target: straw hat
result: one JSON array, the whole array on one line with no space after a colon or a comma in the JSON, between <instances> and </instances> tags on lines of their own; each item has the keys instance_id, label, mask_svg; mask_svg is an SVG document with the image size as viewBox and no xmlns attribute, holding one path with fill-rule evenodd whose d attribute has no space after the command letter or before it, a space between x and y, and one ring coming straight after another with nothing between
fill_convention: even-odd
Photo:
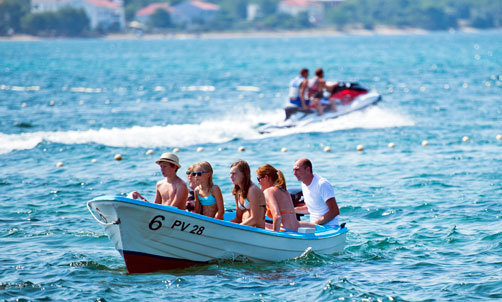
<instances>
[{"instance_id":1,"label":"straw hat","mask_svg":"<svg viewBox=\"0 0 502 302\"><path fill-rule=\"evenodd\" d=\"M176 155L172 153L166 152L161 155L160 159L156 161L157 162L155 163L160 165L161 162L165 162L170 163L175 165L179 168L181 168L181 166L179 163L179 159Z\"/></svg>"}]
</instances>

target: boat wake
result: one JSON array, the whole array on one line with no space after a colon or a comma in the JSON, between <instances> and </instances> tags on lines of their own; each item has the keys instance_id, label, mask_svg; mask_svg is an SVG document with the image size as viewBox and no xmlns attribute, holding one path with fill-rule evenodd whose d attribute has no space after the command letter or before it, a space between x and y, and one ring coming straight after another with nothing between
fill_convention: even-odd
<instances>
[{"instance_id":1,"label":"boat wake","mask_svg":"<svg viewBox=\"0 0 502 302\"><path fill-rule=\"evenodd\" d=\"M234 112L218 119L206 120L199 124L175 124L163 126L135 126L127 128L107 128L83 130L26 132L19 134L8 134L0 133L0 154L8 153L14 150L25 150L32 149L42 142L48 142L66 144L83 144L94 143L114 147L150 148L163 147L186 147L207 144L216 144L228 142L236 139L251 140L290 135L298 133L319 132L328 132L358 128L365 128L372 129L411 126L415 123L409 117L374 106L364 110L334 119L303 125L299 124L297 127L281 129L267 134L260 134L258 128L265 124L280 124L284 118L282 109L274 111L263 111L258 109L243 108L241 112Z\"/></svg>"}]
</instances>

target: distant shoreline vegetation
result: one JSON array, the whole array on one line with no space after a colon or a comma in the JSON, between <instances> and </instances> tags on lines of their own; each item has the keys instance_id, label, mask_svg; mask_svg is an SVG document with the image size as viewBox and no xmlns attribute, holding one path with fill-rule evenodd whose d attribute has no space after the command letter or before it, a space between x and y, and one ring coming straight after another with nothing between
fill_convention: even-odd
<instances>
[{"instance_id":1,"label":"distant shoreline vegetation","mask_svg":"<svg viewBox=\"0 0 502 302\"><path fill-rule=\"evenodd\" d=\"M279 11L280 0L205 0L219 6L219 11L213 18L196 22L189 25L174 24L168 11L159 10L152 14L141 28L128 27L123 30L116 28L99 29L90 29L90 20L83 9L65 8L55 12L30 13L30 0L0 0L0 36L6 36L24 34L41 37L95 37L110 34L124 34L128 33L145 34L192 34L218 32L259 32L305 30L336 30L342 32L355 29L372 30L381 27L400 29L414 28L431 31L468 28L485 29L502 28L502 0L347 0L335 6L325 6L322 10L322 20L314 21L307 11L292 15ZM123 0L127 25L136 20L136 12L149 4L161 2L175 5L189 0ZM255 6L255 15L249 19L249 6Z\"/></svg>"}]
</instances>

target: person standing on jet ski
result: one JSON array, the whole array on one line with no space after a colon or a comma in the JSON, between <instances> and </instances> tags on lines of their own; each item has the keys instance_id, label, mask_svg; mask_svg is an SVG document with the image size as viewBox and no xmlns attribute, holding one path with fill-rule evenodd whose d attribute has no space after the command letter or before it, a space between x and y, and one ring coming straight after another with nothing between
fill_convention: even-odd
<instances>
[{"instance_id":1,"label":"person standing on jet ski","mask_svg":"<svg viewBox=\"0 0 502 302\"><path fill-rule=\"evenodd\" d=\"M319 115L323 115L324 107L329 104L333 112L337 111L336 107L336 103L333 99L329 98L324 98L323 92L325 88L328 92L332 92L333 88L338 84L336 83L333 85L328 85L324 79L324 74L322 68L317 68L315 72L315 77L309 80L308 81L308 89L309 93L308 95L316 109Z\"/></svg>"},{"instance_id":2,"label":"person standing on jet ski","mask_svg":"<svg viewBox=\"0 0 502 302\"><path fill-rule=\"evenodd\" d=\"M308 98L308 77L309 73L308 69L304 68L300 70L300 75L291 80L289 90L289 95L290 103L300 107L305 110L309 109L310 101Z\"/></svg>"}]
</instances>

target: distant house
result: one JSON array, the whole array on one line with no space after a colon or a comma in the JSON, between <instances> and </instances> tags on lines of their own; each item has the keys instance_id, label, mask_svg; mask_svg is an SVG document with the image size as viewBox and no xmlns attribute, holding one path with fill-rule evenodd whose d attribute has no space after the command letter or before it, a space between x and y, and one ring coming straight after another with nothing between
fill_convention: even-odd
<instances>
[{"instance_id":1,"label":"distant house","mask_svg":"<svg viewBox=\"0 0 502 302\"><path fill-rule=\"evenodd\" d=\"M178 24L189 26L194 24L198 22L205 22L209 20L213 19L220 10L220 7L217 5L212 3L195 0L183 2L173 7L172 15L172 19L173 23Z\"/></svg>"},{"instance_id":2,"label":"distant house","mask_svg":"<svg viewBox=\"0 0 502 302\"><path fill-rule=\"evenodd\" d=\"M169 3L153 3L136 12L136 20L144 24L147 22L150 17L156 10L161 9L162 9L170 13L172 13L173 9L169 6Z\"/></svg>"},{"instance_id":3,"label":"distant house","mask_svg":"<svg viewBox=\"0 0 502 302\"><path fill-rule=\"evenodd\" d=\"M283 0L278 5L278 12L286 14L297 17L301 13L308 13L309 21L314 24L322 22L324 18L324 8L323 4L317 2L319 1L301 0Z\"/></svg>"},{"instance_id":4,"label":"distant house","mask_svg":"<svg viewBox=\"0 0 502 302\"><path fill-rule=\"evenodd\" d=\"M121 30L125 28L125 16L123 4L122 0L81 0L82 6L90 18L91 28L101 28L105 29L116 28L117 30Z\"/></svg>"},{"instance_id":5,"label":"distant house","mask_svg":"<svg viewBox=\"0 0 502 302\"><path fill-rule=\"evenodd\" d=\"M55 12L65 7L71 7L77 9L83 8L89 18L91 28L94 29L101 28L106 30L114 27L119 30L125 29L125 14L122 0L31 0L31 13Z\"/></svg>"},{"instance_id":6,"label":"distant house","mask_svg":"<svg viewBox=\"0 0 502 302\"><path fill-rule=\"evenodd\" d=\"M326 7L334 7L341 4L345 2L347 0L312 0L310 1L315 2L321 4L322 4Z\"/></svg>"}]
</instances>

